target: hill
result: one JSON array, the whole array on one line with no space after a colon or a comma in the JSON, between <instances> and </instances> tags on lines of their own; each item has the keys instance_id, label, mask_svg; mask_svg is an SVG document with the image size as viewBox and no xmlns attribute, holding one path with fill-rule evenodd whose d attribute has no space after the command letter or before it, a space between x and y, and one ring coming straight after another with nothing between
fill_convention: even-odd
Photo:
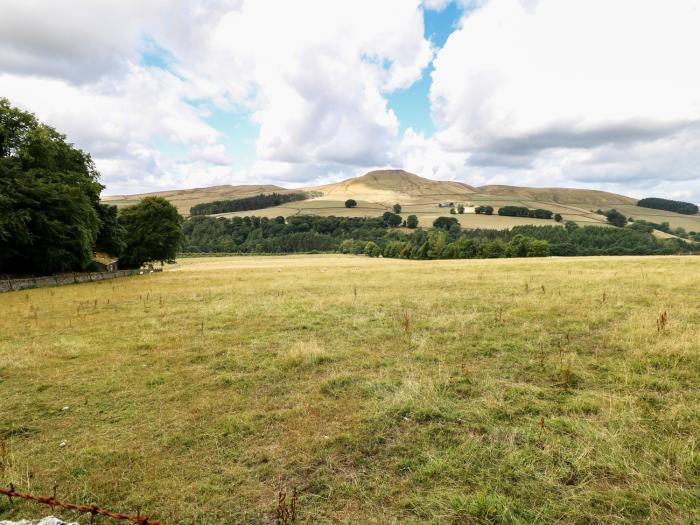
<instances>
[{"instance_id":1,"label":"hill","mask_svg":"<svg viewBox=\"0 0 700 525\"><path fill-rule=\"evenodd\" d=\"M181 214L187 216L191 207L196 204L227 199L234 199L252 196L264 193L286 193L292 191L275 185L222 185L210 187L165 191L137 194L107 196L102 198L103 202L121 207L135 204L144 198L150 196L159 196L165 198L175 205Z\"/></svg>"},{"instance_id":2,"label":"hill","mask_svg":"<svg viewBox=\"0 0 700 525\"><path fill-rule=\"evenodd\" d=\"M505 196L523 199L562 204L584 206L608 206L618 204L636 205L636 199L612 193L596 190L561 188L541 188L521 187L502 185L488 185L476 188L478 192L489 195Z\"/></svg>"},{"instance_id":3,"label":"hill","mask_svg":"<svg viewBox=\"0 0 700 525\"><path fill-rule=\"evenodd\" d=\"M682 227L689 231L700 231L700 217L637 207L635 198L597 190L562 188L535 188L498 185L475 187L456 181L438 181L424 178L401 169L372 170L364 175L334 183L303 188L288 189L272 185L217 186L213 187L106 197L103 201L121 206L132 204L149 195L163 196L175 204L180 212L187 217L191 206L201 203L252 196L261 193L307 191L321 192L322 196L312 199L284 204L267 209L220 214L226 216L255 215L269 217L311 214L322 216L380 216L397 203L402 204L402 215L413 214L418 216L421 225L428 225L438 217L450 214L450 208L440 204L453 202L465 206L465 214L456 216L465 228L509 228L516 225L537 224L555 224L552 220L476 215L473 208L482 205L492 206L496 210L503 206L521 206L548 209L580 224L606 224L605 218L595 213L597 209L617 208L625 215L654 222L669 222L672 228ZM358 207L350 209L344 207L344 201L351 198L358 202Z\"/></svg>"},{"instance_id":4,"label":"hill","mask_svg":"<svg viewBox=\"0 0 700 525\"><path fill-rule=\"evenodd\" d=\"M400 200L417 201L427 198L464 198L476 192L474 188L464 183L453 181L438 181L427 179L405 171L392 169L371 171L362 176L345 180L341 182L307 189L324 193L326 199L354 198L373 202L394 203Z\"/></svg>"}]
</instances>

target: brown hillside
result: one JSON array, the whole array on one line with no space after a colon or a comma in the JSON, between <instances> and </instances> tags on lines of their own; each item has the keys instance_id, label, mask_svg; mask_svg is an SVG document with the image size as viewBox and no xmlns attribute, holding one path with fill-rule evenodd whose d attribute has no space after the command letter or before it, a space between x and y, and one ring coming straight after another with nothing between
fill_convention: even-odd
<instances>
[{"instance_id":1,"label":"brown hillside","mask_svg":"<svg viewBox=\"0 0 700 525\"><path fill-rule=\"evenodd\" d=\"M475 189L464 183L453 181L438 181L427 179L400 169L374 170L364 175L339 182L306 189L323 192L325 199L336 200L351 198L359 199L370 202L382 202L413 201L431 199L465 197L474 193Z\"/></svg>"},{"instance_id":2,"label":"brown hillside","mask_svg":"<svg viewBox=\"0 0 700 525\"><path fill-rule=\"evenodd\" d=\"M263 193L287 193L299 190L290 190L274 185L223 185L204 188L187 189L127 195L108 196L101 198L103 202L121 207L138 203L142 199L149 196L159 196L165 198L176 206L181 214L188 216L191 207L200 203L212 202L217 200L234 199L253 196Z\"/></svg>"},{"instance_id":3,"label":"brown hillside","mask_svg":"<svg viewBox=\"0 0 700 525\"><path fill-rule=\"evenodd\" d=\"M581 207L592 207L619 204L619 205L628 204L635 205L637 200L629 197L597 190L574 189L564 188L533 188L502 185L489 185L475 188L480 194L504 196L528 200L573 205L577 205Z\"/></svg>"}]
</instances>

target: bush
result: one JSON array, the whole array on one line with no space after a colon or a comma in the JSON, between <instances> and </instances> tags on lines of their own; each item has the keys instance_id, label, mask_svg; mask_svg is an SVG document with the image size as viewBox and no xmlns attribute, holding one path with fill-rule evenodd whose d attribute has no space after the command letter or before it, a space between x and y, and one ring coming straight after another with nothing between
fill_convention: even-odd
<instances>
[{"instance_id":1,"label":"bush","mask_svg":"<svg viewBox=\"0 0 700 525\"><path fill-rule=\"evenodd\" d=\"M554 220L557 222L562 222L563 220L563 218L561 214L557 213L554 216Z\"/></svg>"},{"instance_id":2,"label":"bush","mask_svg":"<svg viewBox=\"0 0 700 525\"><path fill-rule=\"evenodd\" d=\"M395 214L400 214L402 209L401 205L397 203L393 205L392 210Z\"/></svg>"},{"instance_id":3,"label":"bush","mask_svg":"<svg viewBox=\"0 0 700 525\"><path fill-rule=\"evenodd\" d=\"M344 204L346 208L354 208L357 206L357 202L353 199L347 199Z\"/></svg>"},{"instance_id":4,"label":"bush","mask_svg":"<svg viewBox=\"0 0 700 525\"><path fill-rule=\"evenodd\" d=\"M457 208L457 212L460 214L463 214L465 212L465 208L463 204L458 204Z\"/></svg>"},{"instance_id":5,"label":"bush","mask_svg":"<svg viewBox=\"0 0 700 525\"><path fill-rule=\"evenodd\" d=\"M409 215L407 218L406 223L406 227L412 229L414 229L418 227L418 219L416 215Z\"/></svg>"}]
</instances>

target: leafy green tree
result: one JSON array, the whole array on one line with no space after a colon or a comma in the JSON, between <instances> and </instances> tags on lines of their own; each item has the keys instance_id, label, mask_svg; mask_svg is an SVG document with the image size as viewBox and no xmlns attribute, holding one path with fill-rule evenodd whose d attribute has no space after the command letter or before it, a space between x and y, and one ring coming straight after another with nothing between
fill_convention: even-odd
<instances>
[{"instance_id":1,"label":"leafy green tree","mask_svg":"<svg viewBox=\"0 0 700 525\"><path fill-rule=\"evenodd\" d=\"M450 214L454 215L455 213L456 215L456 211L455 208L450 208Z\"/></svg>"},{"instance_id":2,"label":"leafy green tree","mask_svg":"<svg viewBox=\"0 0 700 525\"><path fill-rule=\"evenodd\" d=\"M7 99L0 98L0 240L2 244L0 251L0 273L45 274L86 269L92 260L93 250L100 226L98 213L99 195L103 187L99 182L99 175L89 155L66 142L65 136L48 126L41 123L31 114L12 107Z\"/></svg>"},{"instance_id":3,"label":"leafy green tree","mask_svg":"<svg viewBox=\"0 0 700 525\"><path fill-rule=\"evenodd\" d=\"M414 229L418 227L418 219L416 215L409 215L407 218L406 223L406 227L412 229Z\"/></svg>"},{"instance_id":4,"label":"leafy green tree","mask_svg":"<svg viewBox=\"0 0 700 525\"><path fill-rule=\"evenodd\" d=\"M565 226L566 231L570 233L571 233L578 229L579 227L577 223L573 221L566 221Z\"/></svg>"},{"instance_id":5,"label":"leafy green tree","mask_svg":"<svg viewBox=\"0 0 700 525\"><path fill-rule=\"evenodd\" d=\"M557 213L554 216L554 220L559 223L563 221L563 218L561 214Z\"/></svg>"},{"instance_id":6,"label":"leafy green tree","mask_svg":"<svg viewBox=\"0 0 700 525\"><path fill-rule=\"evenodd\" d=\"M353 199L347 199L344 204L346 208L354 208L357 206L357 202Z\"/></svg>"},{"instance_id":7,"label":"leafy green tree","mask_svg":"<svg viewBox=\"0 0 700 525\"><path fill-rule=\"evenodd\" d=\"M549 243L545 240L541 240L531 239L528 245L526 257L548 257L550 254Z\"/></svg>"},{"instance_id":8,"label":"leafy green tree","mask_svg":"<svg viewBox=\"0 0 700 525\"><path fill-rule=\"evenodd\" d=\"M105 252L119 258L122 255L126 245L125 239L126 235L126 231L123 226L119 223L117 206L102 204L98 204L97 209L100 221L100 225L95 246L95 251L101 252Z\"/></svg>"},{"instance_id":9,"label":"leafy green tree","mask_svg":"<svg viewBox=\"0 0 700 525\"><path fill-rule=\"evenodd\" d=\"M388 226L393 227L398 227L402 221L401 216L388 211L383 214L382 219Z\"/></svg>"},{"instance_id":10,"label":"leafy green tree","mask_svg":"<svg viewBox=\"0 0 700 525\"><path fill-rule=\"evenodd\" d=\"M402 209L401 205L397 203L392 206L392 209L395 214L400 214Z\"/></svg>"},{"instance_id":11,"label":"leafy green tree","mask_svg":"<svg viewBox=\"0 0 700 525\"><path fill-rule=\"evenodd\" d=\"M433 227L435 228L448 230L454 224L458 224L458 219L451 217L438 217L433 223Z\"/></svg>"},{"instance_id":12,"label":"leafy green tree","mask_svg":"<svg viewBox=\"0 0 700 525\"><path fill-rule=\"evenodd\" d=\"M373 241L368 241L365 246L364 252L366 256L373 257L378 257L382 255L382 251L380 247Z\"/></svg>"},{"instance_id":13,"label":"leafy green tree","mask_svg":"<svg viewBox=\"0 0 700 525\"><path fill-rule=\"evenodd\" d=\"M446 241L446 233L443 231L434 230L429 233L428 238L429 249L428 252L428 257L432 259L438 259L442 257L447 244Z\"/></svg>"},{"instance_id":14,"label":"leafy green tree","mask_svg":"<svg viewBox=\"0 0 700 525\"><path fill-rule=\"evenodd\" d=\"M182 218L175 207L168 201L160 197L147 197L137 204L124 208L119 215L119 221L126 231L126 246L122 261L125 266L137 268L150 261L170 262L174 260L178 251L183 243Z\"/></svg>"},{"instance_id":15,"label":"leafy green tree","mask_svg":"<svg viewBox=\"0 0 700 525\"><path fill-rule=\"evenodd\" d=\"M614 226L622 228L627 224L627 220L625 216L616 210L613 209L606 212L605 213L608 223Z\"/></svg>"},{"instance_id":16,"label":"leafy green tree","mask_svg":"<svg viewBox=\"0 0 700 525\"><path fill-rule=\"evenodd\" d=\"M465 208L463 204L458 204L457 207L457 211L459 214L463 214L465 212Z\"/></svg>"}]
</instances>

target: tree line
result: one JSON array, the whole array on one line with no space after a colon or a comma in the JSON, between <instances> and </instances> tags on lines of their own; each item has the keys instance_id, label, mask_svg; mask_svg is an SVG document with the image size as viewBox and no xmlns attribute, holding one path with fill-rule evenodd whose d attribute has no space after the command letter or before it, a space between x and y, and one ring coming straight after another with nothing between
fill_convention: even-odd
<instances>
[{"instance_id":1,"label":"tree line","mask_svg":"<svg viewBox=\"0 0 700 525\"><path fill-rule=\"evenodd\" d=\"M699 210L697 205L691 203L654 197L641 199L637 202L637 206L646 208L662 210L674 212L682 214L691 215L698 214Z\"/></svg>"},{"instance_id":2,"label":"tree line","mask_svg":"<svg viewBox=\"0 0 700 525\"><path fill-rule=\"evenodd\" d=\"M451 217L438 217L431 228L413 230L409 233L394 228L395 219L390 223L386 221L384 217L335 217L301 216L268 218L254 217L217 218L204 216L192 217L184 225L185 251L197 253L262 253L336 252L417 259L514 257L557 255L595 255L670 254L698 250L695 246L676 239L664 240L655 238L651 233L629 228L608 228L597 226L579 227L575 222L567 222L565 226L518 226L508 230L462 229L456 219Z\"/></svg>"},{"instance_id":3,"label":"tree line","mask_svg":"<svg viewBox=\"0 0 700 525\"><path fill-rule=\"evenodd\" d=\"M100 203L100 193L104 187L99 181L99 174L90 156L66 141L66 137L53 128L38 121L34 115L12 107L7 99L0 98L0 274L41 275L95 269L93 261L95 251L105 251L118 258L124 267L138 267L146 261L173 259L182 242L181 219L174 207L164 199L151 197L118 213L117 207Z\"/></svg>"},{"instance_id":4,"label":"tree line","mask_svg":"<svg viewBox=\"0 0 700 525\"><path fill-rule=\"evenodd\" d=\"M298 192L286 194L273 193L269 194L263 194L235 199L221 200L205 203L196 204L189 209L192 216L199 215L205 215L262 209L277 206L289 202L305 200L316 195L308 192Z\"/></svg>"}]
</instances>

